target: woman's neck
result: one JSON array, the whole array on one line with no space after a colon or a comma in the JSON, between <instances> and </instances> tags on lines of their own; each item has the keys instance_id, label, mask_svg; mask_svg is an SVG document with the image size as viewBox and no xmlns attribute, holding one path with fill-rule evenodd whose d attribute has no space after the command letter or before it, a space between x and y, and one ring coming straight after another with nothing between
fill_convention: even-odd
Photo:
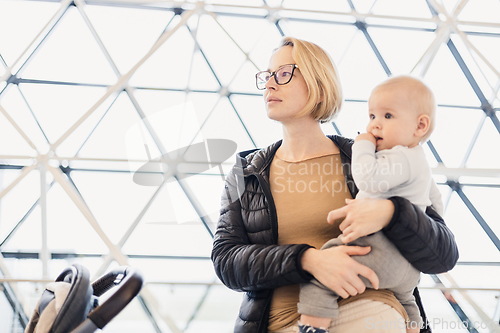
<instances>
[{"instance_id":1,"label":"woman's neck","mask_svg":"<svg viewBox=\"0 0 500 333\"><path fill-rule=\"evenodd\" d=\"M277 152L278 157L285 160L293 162L332 153L338 153L339 151L335 144L328 138L324 134L321 129L319 122L311 118L299 118L282 124L283 128L283 140L281 145Z\"/></svg>"}]
</instances>

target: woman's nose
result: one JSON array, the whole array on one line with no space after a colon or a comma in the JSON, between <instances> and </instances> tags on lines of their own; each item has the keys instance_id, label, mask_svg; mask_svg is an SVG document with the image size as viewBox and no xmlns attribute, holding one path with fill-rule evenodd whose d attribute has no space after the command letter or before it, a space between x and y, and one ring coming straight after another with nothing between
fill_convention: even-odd
<instances>
[{"instance_id":1,"label":"woman's nose","mask_svg":"<svg viewBox=\"0 0 500 333\"><path fill-rule=\"evenodd\" d=\"M265 88L269 90L276 90L277 86L274 76L270 77L270 78L265 85Z\"/></svg>"}]
</instances>

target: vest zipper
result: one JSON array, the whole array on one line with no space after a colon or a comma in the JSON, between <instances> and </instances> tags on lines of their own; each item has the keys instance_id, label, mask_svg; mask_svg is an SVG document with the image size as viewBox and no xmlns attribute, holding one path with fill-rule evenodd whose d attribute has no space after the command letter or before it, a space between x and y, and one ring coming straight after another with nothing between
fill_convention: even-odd
<instances>
[{"instance_id":1,"label":"vest zipper","mask_svg":"<svg viewBox=\"0 0 500 333\"><path fill-rule=\"evenodd\" d=\"M270 187L263 177L260 173L255 173L257 178L266 198L267 204L268 202L269 217L273 239L273 244L278 244L278 235L277 228L278 230L277 214L275 204L271 192Z\"/></svg>"}]
</instances>

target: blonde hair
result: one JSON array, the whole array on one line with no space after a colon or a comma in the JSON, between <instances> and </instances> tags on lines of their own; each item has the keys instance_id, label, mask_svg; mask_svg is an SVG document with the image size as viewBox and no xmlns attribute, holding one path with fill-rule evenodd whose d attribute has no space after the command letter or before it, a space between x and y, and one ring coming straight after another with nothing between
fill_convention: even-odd
<instances>
[{"instance_id":1,"label":"blonde hair","mask_svg":"<svg viewBox=\"0 0 500 333\"><path fill-rule=\"evenodd\" d=\"M391 77L378 85L372 90L372 95L383 90L398 89L405 88L405 96L419 115L423 114L428 115L430 120L428 129L424 136L421 138L421 142L425 142L430 136L434 130L435 124L436 103L434 95L430 88L420 79L409 75L401 75L397 76Z\"/></svg>"},{"instance_id":2,"label":"blonde hair","mask_svg":"<svg viewBox=\"0 0 500 333\"><path fill-rule=\"evenodd\" d=\"M308 90L308 102L301 113L299 113L298 117L308 114L321 123L324 123L332 119L340 110L343 100L342 91L339 78L334 64L327 52L317 45L310 42L291 37L284 37L275 51L285 46L292 46L292 56L306 83Z\"/></svg>"}]
</instances>

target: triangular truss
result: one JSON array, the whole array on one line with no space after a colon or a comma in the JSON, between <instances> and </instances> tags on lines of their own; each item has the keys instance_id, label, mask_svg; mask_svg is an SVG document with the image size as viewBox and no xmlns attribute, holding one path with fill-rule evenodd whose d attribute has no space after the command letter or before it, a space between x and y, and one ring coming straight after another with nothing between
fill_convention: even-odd
<instances>
[{"instance_id":1,"label":"triangular truss","mask_svg":"<svg viewBox=\"0 0 500 333\"><path fill-rule=\"evenodd\" d=\"M143 270L149 281L132 307L142 313L141 332L186 332L231 330L240 298L217 282L209 257L224 175L231 168L233 149L222 160L210 161L210 143L235 142L238 151L266 146L280 137L279 125L266 120L260 93L253 88L253 73L266 67L270 52L284 34L316 42L330 52L341 74L346 100L343 111L336 120L324 128L325 132L353 136L362 127L368 93L374 85L389 75L410 73L424 78L435 92L439 103L438 126L426 149L446 205L446 219L456 236L462 259L452 272L422 280L421 288L429 317L447 316L471 327L478 320L492 332L499 332L500 304L488 305L500 290L477 282L481 272L500 267L500 222L491 210L500 197L500 120L500 64L498 60L500 3L492 3L483 22L476 18L477 6L470 0L418 0L411 3L390 0L366 1L350 0L312 4L296 0L242 2L238 4L217 4L210 1L60 1L39 1L0 2L0 13L39 15L24 35L0 41L0 183L0 280L5 298L13 309L10 321L1 321L17 332L26 324L26 314L34 305L26 295L32 291L16 281L46 282L70 262L83 261L97 277L113 265L133 265ZM208 153L195 170L182 170L176 158L203 144ZM426 298L450 305L446 310L432 308ZM119 331L134 328L117 320L114 327ZM487 259L477 257L481 250L488 251ZM8 30L0 24L0 29L15 36L15 29ZM475 245L471 233L483 240ZM463 288L478 283L482 288ZM473 289L484 293L475 295Z\"/></svg>"}]
</instances>

